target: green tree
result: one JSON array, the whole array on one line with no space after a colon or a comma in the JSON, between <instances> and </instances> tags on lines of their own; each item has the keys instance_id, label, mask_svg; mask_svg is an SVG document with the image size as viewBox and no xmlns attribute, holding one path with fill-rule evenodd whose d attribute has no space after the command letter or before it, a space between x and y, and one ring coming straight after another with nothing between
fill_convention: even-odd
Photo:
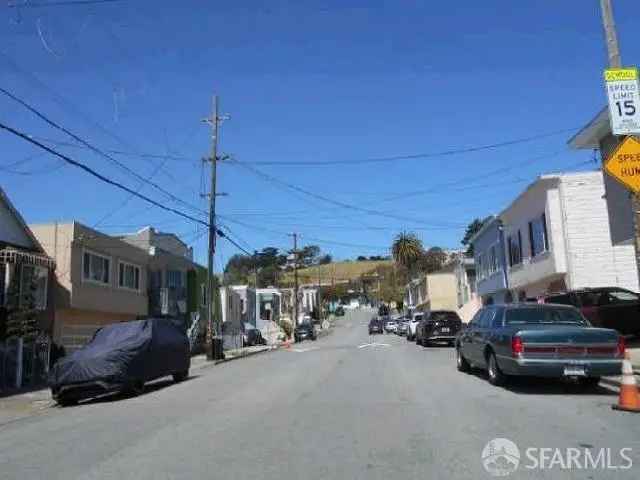
<instances>
[{"instance_id":1,"label":"green tree","mask_svg":"<svg viewBox=\"0 0 640 480\"><path fill-rule=\"evenodd\" d=\"M465 253L467 257L472 257L474 253L473 250L473 246L470 241L471 237L477 233L488 219L487 217L483 220L476 218L466 227L465 233L463 238L461 241L462 245L468 247Z\"/></svg>"},{"instance_id":2,"label":"green tree","mask_svg":"<svg viewBox=\"0 0 640 480\"><path fill-rule=\"evenodd\" d=\"M424 253L423 245L420 239L413 233L403 231L395 237L391 249L394 261L398 264L406 268L410 274L414 272L417 263Z\"/></svg>"},{"instance_id":3,"label":"green tree","mask_svg":"<svg viewBox=\"0 0 640 480\"><path fill-rule=\"evenodd\" d=\"M332 256L329 254L325 254L318 259L318 264L322 265L324 264L328 264L332 262Z\"/></svg>"},{"instance_id":4,"label":"green tree","mask_svg":"<svg viewBox=\"0 0 640 480\"><path fill-rule=\"evenodd\" d=\"M431 273L439 270L443 267L446 262L448 258L447 254L439 247L433 247L428 249L419 260L418 263L420 271L427 273Z\"/></svg>"}]
</instances>

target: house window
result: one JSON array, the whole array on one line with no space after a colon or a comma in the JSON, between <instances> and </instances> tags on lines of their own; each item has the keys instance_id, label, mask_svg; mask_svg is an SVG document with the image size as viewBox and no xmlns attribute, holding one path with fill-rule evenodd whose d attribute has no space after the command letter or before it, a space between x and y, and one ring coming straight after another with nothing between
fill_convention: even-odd
<instances>
[{"instance_id":1,"label":"house window","mask_svg":"<svg viewBox=\"0 0 640 480\"><path fill-rule=\"evenodd\" d=\"M31 304L36 309L42 310L46 309L47 293L48 269L39 266L27 265L22 265L20 287L20 307L31 308Z\"/></svg>"},{"instance_id":2,"label":"house window","mask_svg":"<svg viewBox=\"0 0 640 480\"><path fill-rule=\"evenodd\" d=\"M181 271L175 270L167 270L167 286L170 288L179 288L183 287L183 276Z\"/></svg>"},{"instance_id":3,"label":"house window","mask_svg":"<svg viewBox=\"0 0 640 480\"><path fill-rule=\"evenodd\" d=\"M508 237L509 264L511 266L519 265L522 261L522 248L521 233L518 229L517 233Z\"/></svg>"},{"instance_id":4,"label":"house window","mask_svg":"<svg viewBox=\"0 0 640 480\"><path fill-rule=\"evenodd\" d=\"M102 255L87 251L85 251L83 257L83 280L108 285L110 282L110 258Z\"/></svg>"},{"instance_id":5,"label":"house window","mask_svg":"<svg viewBox=\"0 0 640 480\"><path fill-rule=\"evenodd\" d=\"M207 284L205 283L201 283L200 288L201 286L201 305L202 307L206 307L207 305Z\"/></svg>"},{"instance_id":6,"label":"house window","mask_svg":"<svg viewBox=\"0 0 640 480\"><path fill-rule=\"evenodd\" d=\"M0 306L4 306L5 304L5 282L6 268L6 264L2 263L0 263Z\"/></svg>"},{"instance_id":7,"label":"house window","mask_svg":"<svg viewBox=\"0 0 640 480\"><path fill-rule=\"evenodd\" d=\"M542 213L542 215L529 222L529 233L531 257L534 257L544 252L549 250L546 225L546 215Z\"/></svg>"},{"instance_id":8,"label":"house window","mask_svg":"<svg viewBox=\"0 0 640 480\"><path fill-rule=\"evenodd\" d=\"M490 247L489 256L489 273L492 274L498 271L497 257L496 251L496 247L495 245Z\"/></svg>"},{"instance_id":9,"label":"house window","mask_svg":"<svg viewBox=\"0 0 640 480\"><path fill-rule=\"evenodd\" d=\"M135 265L123 262L119 262L119 270L118 285L120 288L124 288L133 290L138 291L140 290L140 267Z\"/></svg>"}]
</instances>

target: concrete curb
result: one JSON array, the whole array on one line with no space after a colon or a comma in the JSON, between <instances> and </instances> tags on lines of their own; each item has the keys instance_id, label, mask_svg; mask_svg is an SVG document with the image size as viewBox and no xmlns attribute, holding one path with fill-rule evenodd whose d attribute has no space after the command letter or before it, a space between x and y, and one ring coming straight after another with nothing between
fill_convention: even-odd
<instances>
[{"instance_id":1,"label":"concrete curb","mask_svg":"<svg viewBox=\"0 0 640 480\"><path fill-rule=\"evenodd\" d=\"M228 357L222 360L206 360L196 365L191 366L191 370L198 370L202 368L205 368L232 361L237 359L244 358L263 353L272 351L278 348L277 346L274 347L266 348L262 350L253 351L249 351L241 354Z\"/></svg>"},{"instance_id":2,"label":"concrete curb","mask_svg":"<svg viewBox=\"0 0 640 480\"><path fill-rule=\"evenodd\" d=\"M601 379L601 383L605 384L612 387L618 388L621 386L621 382L620 377L602 377ZM636 377L636 381L640 386L640 371L634 368L634 374Z\"/></svg>"}]
</instances>

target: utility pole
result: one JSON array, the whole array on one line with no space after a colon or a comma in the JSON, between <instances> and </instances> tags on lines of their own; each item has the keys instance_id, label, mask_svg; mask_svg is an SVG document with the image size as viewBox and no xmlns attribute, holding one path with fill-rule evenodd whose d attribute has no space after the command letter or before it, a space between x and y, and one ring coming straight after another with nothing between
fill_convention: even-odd
<instances>
[{"instance_id":1,"label":"utility pole","mask_svg":"<svg viewBox=\"0 0 640 480\"><path fill-rule=\"evenodd\" d=\"M293 244L294 266L294 309L292 322L294 330L297 325L298 317L298 255L297 242L298 234L294 232L288 235L293 237Z\"/></svg>"},{"instance_id":2,"label":"utility pole","mask_svg":"<svg viewBox=\"0 0 640 480\"><path fill-rule=\"evenodd\" d=\"M321 274L320 265L318 262L317 269L318 277L317 298L318 319L322 321L322 315L321 294Z\"/></svg>"},{"instance_id":3,"label":"utility pole","mask_svg":"<svg viewBox=\"0 0 640 480\"><path fill-rule=\"evenodd\" d=\"M213 357L213 340L219 336L220 332L219 319L214 319L214 271L214 257L216 245L216 237L217 233L216 222L216 197L218 197L216 180L218 156L217 150L218 146L218 129L220 122L223 118L219 115L218 104L218 96L214 95L212 101L212 117L204 120L211 125L211 157L207 160L211 162L211 175L209 199L209 232L208 255L208 271L207 294L208 299L207 318L207 332L206 336L207 350L207 356Z\"/></svg>"},{"instance_id":4,"label":"utility pole","mask_svg":"<svg viewBox=\"0 0 640 480\"><path fill-rule=\"evenodd\" d=\"M622 63L618 40L617 32L614 19L612 5L612 0L600 0L603 24L607 48L609 68L622 68ZM640 197L636 194L631 193L631 203L633 223L634 243L636 263L640 280ZM621 142L623 138L617 138L616 145ZM601 149L603 163L606 160Z\"/></svg>"},{"instance_id":5,"label":"utility pole","mask_svg":"<svg viewBox=\"0 0 640 480\"><path fill-rule=\"evenodd\" d=\"M254 260L255 264L254 279L254 286L256 290L258 287L258 273L259 275L258 267L259 269L257 259L259 258L258 255L259 255L257 250L254 250Z\"/></svg>"},{"instance_id":6,"label":"utility pole","mask_svg":"<svg viewBox=\"0 0 640 480\"><path fill-rule=\"evenodd\" d=\"M604 27L610 68L620 68L622 64L619 48L616 28L613 15L611 0L600 0L603 23Z\"/></svg>"}]
</instances>

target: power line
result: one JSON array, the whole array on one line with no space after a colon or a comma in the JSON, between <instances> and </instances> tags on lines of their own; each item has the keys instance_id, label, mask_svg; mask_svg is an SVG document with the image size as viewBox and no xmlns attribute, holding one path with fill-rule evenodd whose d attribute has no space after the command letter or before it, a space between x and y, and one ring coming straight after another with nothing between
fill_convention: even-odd
<instances>
[{"instance_id":1,"label":"power line","mask_svg":"<svg viewBox=\"0 0 640 480\"><path fill-rule=\"evenodd\" d=\"M176 155L172 154L168 155L147 153L132 152L114 149L104 149L104 151L111 154L132 157L137 157L145 159L166 159L174 161L194 163L198 162L200 160L180 155ZM34 138L53 145L73 148L82 149L87 149L87 147L73 143L51 139L39 136L34 136Z\"/></svg>"},{"instance_id":2,"label":"power line","mask_svg":"<svg viewBox=\"0 0 640 480\"><path fill-rule=\"evenodd\" d=\"M139 193L132 189L95 171L90 167L67 156L33 139L26 134L19 131L0 122L0 128L44 150L74 166L83 170L103 182L113 186L166 211L168 211L187 219L206 226L209 226L207 222L175 209L164 205L159 202Z\"/></svg>"},{"instance_id":3,"label":"power line","mask_svg":"<svg viewBox=\"0 0 640 480\"><path fill-rule=\"evenodd\" d=\"M42 2L35 2L29 1L21 4L11 3L7 4L9 8L39 8L61 6L70 6L91 5L111 3L115 3L123 0L56 0L58 1Z\"/></svg>"},{"instance_id":4,"label":"power line","mask_svg":"<svg viewBox=\"0 0 640 480\"><path fill-rule=\"evenodd\" d=\"M42 120L51 126L63 132L84 145L95 153L107 159L121 168L139 180L150 185L167 196L168 198L177 203L180 203L189 208L200 213L206 214L207 213L194 206L180 199L154 182L148 180L118 160L109 155L78 136L74 134L64 127L58 124L20 98L0 86L0 92L21 105Z\"/></svg>"},{"instance_id":5,"label":"power line","mask_svg":"<svg viewBox=\"0 0 640 480\"><path fill-rule=\"evenodd\" d=\"M519 144L527 143L567 133L574 132L582 127L573 127L575 128L562 129L531 136L491 144L446 150L438 152L423 153L353 160L303 161L267 161L245 162L249 164L271 166L277 165L288 166L310 166L333 165L365 164L391 162L417 159L442 157L476 152L497 149Z\"/></svg>"},{"instance_id":6,"label":"power line","mask_svg":"<svg viewBox=\"0 0 640 480\"><path fill-rule=\"evenodd\" d=\"M388 247L384 246L379 246L356 244L325 239L304 235L304 238L322 244L326 244L359 248L364 248L376 250L388 250ZM226 221L251 229L275 234L281 236L290 236L290 233L280 231L248 224L247 223L227 218Z\"/></svg>"},{"instance_id":7,"label":"power line","mask_svg":"<svg viewBox=\"0 0 640 480\"><path fill-rule=\"evenodd\" d=\"M46 151L72 165L79 168L103 182L113 186L130 194L152 205L180 216L196 223L209 227L207 222L175 209L164 205L124 185L101 174L84 164L56 151L21 132L0 122L0 128ZM217 229L216 234L235 246L240 250L250 255L252 254L246 250L235 241L227 236L222 230Z\"/></svg>"},{"instance_id":8,"label":"power line","mask_svg":"<svg viewBox=\"0 0 640 480\"><path fill-rule=\"evenodd\" d=\"M238 165L248 170L267 181L284 186L289 189L294 191L342 208L378 216L385 217L397 220L408 221L419 223L429 223L419 219L406 217L387 212L361 207L332 199L310 191L276 178L261 171L243 162L232 160L230 164Z\"/></svg>"}]
</instances>

